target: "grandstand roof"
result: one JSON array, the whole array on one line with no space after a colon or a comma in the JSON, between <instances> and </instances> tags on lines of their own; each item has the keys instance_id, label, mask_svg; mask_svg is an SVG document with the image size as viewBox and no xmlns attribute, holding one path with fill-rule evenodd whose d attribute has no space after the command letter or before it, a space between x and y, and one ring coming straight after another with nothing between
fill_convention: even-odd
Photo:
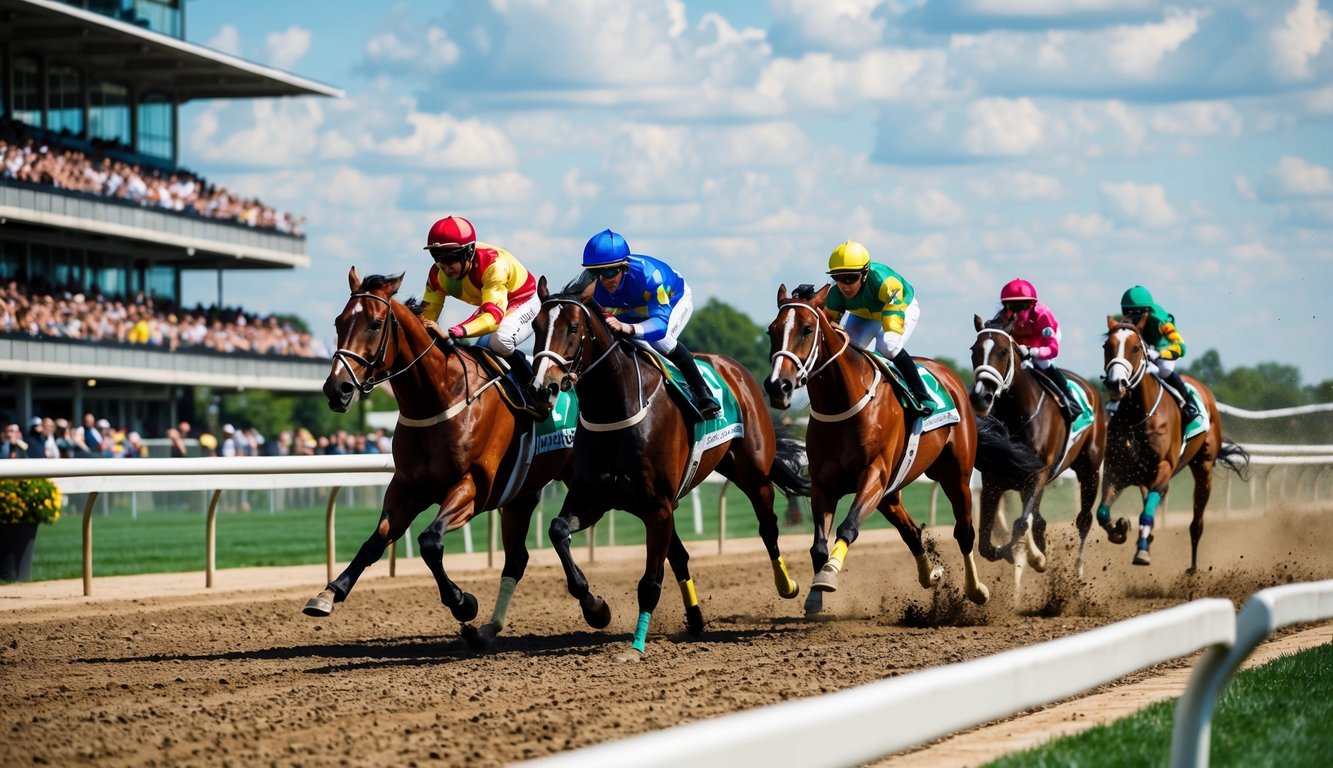
<instances>
[{"instance_id":1,"label":"grandstand roof","mask_svg":"<svg viewBox=\"0 0 1333 768\"><path fill-rule=\"evenodd\" d=\"M35 49L45 53L51 63L76 65L115 74L116 79L133 82L140 90L160 90L172 94L181 102L197 99L318 95L343 97L340 89L85 10L49 0L0 0L0 40L18 54Z\"/></svg>"}]
</instances>

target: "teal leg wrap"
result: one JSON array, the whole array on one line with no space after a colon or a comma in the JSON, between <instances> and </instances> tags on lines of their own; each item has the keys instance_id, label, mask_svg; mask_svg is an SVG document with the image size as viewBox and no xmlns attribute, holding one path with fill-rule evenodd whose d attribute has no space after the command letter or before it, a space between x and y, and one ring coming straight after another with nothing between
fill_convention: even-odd
<instances>
[{"instance_id":1,"label":"teal leg wrap","mask_svg":"<svg viewBox=\"0 0 1333 768\"><path fill-rule=\"evenodd\" d=\"M1153 526L1155 511L1161 500L1161 495L1157 492L1153 491L1148 493L1146 497L1143 511L1140 518L1140 525Z\"/></svg>"},{"instance_id":2,"label":"teal leg wrap","mask_svg":"<svg viewBox=\"0 0 1333 768\"><path fill-rule=\"evenodd\" d=\"M1105 505L1099 505L1096 512L1096 518L1099 524L1104 526L1110 524L1111 518L1110 507Z\"/></svg>"},{"instance_id":3,"label":"teal leg wrap","mask_svg":"<svg viewBox=\"0 0 1333 768\"><path fill-rule=\"evenodd\" d=\"M642 612L639 616L632 645L632 648L642 654L645 652L646 638L651 617L651 613L647 612Z\"/></svg>"}]
</instances>

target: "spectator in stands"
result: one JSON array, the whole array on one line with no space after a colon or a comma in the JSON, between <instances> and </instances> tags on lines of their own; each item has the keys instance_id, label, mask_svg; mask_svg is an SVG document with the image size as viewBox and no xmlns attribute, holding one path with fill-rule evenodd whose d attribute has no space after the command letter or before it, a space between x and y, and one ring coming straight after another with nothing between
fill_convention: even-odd
<instances>
[{"instance_id":1,"label":"spectator in stands","mask_svg":"<svg viewBox=\"0 0 1333 768\"><path fill-rule=\"evenodd\" d=\"M27 454L28 445L23 439L22 431L19 425L15 423L9 423L4 430L3 439L0 443L0 458L6 459L25 458Z\"/></svg>"},{"instance_id":2,"label":"spectator in stands","mask_svg":"<svg viewBox=\"0 0 1333 768\"><path fill-rule=\"evenodd\" d=\"M205 456L216 457L217 453L218 442L216 437L209 433L204 433L197 439Z\"/></svg>"},{"instance_id":3,"label":"spectator in stands","mask_svg":"<svg viewBox=\"0 0 1333 768\"><path fill-rule=\"evenodd\" d=\"M102 436L95 415L91 412L86 412L83 417L83 426L78 429L85 452L98 457L102 454ZM109 427L109 423L105 426Z\"/></svg>"},{"instance_id":4,"label":"spectator in stands","mask_svg":"<svg viewBox=\"0 0 1333 768\"><path fill-rule=\"evenodd\" d=\"M174 458L183 458L188 455L186 446L181 431L177 428L168 428L165 435L170 442L170 456Z\"/></svg>"},{"instance_id":5,"label":"spectator in stands","mask_svg":"<svg viewBox=\"0 0 1333 768\"><path fill-rule=\"evenodd\" d=\"M44 420L39 417L32 417L27 439L27 458L59 458L59 453L56 447L54 439L47 430L44 422L49 420Z\"/></svg>"},{"instance_id":6,"label":"spectator in stands","mask_svg":"<svg viewBox=\"0 0 1333 768\"><path fill-rule=\"evenodd\" d=\"M76 457L76 448L72 436L69 421L63 418L59 418L54 421L54 430L53 437L58 453L61 458L72 458Z\"/></svg>"},{"instance_id":7,"label":"spectator in stands","mask_svg":"<svg viewBox=\"0 0 1333 768\"><path fill-rule=\"evenodd\" d=\"M220 455L224 457L234 457L238 455L244 455L238 448L238 442L234 426L229 423L223 425L222 430L223 438L220 445Z\"/></svg>"},{"instance_id":8,"label":"spectator in stands","mask_svg":"<svg viewBox=\"0 0 1333 768\"><path fill-rule=\"evenodd\" d=\"M136 431L129 431L126 436L125 448L123 456L127 458L146 458L149 454L147 446L142 442L141 435Z\"/></svg>"}]
</instances>

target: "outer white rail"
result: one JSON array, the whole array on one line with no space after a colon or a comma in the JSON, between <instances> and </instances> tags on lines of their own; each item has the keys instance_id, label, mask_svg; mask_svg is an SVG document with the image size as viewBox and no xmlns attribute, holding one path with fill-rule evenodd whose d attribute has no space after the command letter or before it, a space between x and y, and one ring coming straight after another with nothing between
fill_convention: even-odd
<instances>
[{"instance_id":1,"label":"outer white rail","mask_svg":"<svg viewBox=\"0 0 1333 768\"><path fill-rule=\"evenodd\" d=\"M1333 618L1333 580L1318 582L1286 585L1263 590L1250 597L1236 618L1236 639L1231 647L1216 646L1207 650L1196 666L1186 691L1178 702L1175 715L1171 765L1175 768L1205 768L1209 763L1211 717L1221 692L1250 653L1274 630L1290 625Z\"/></svg>"},{"instance_id":2,"label":"outer white rail","mask_svg":"<svg viewBox=\"0 0 1333 768\"><path fill-rule=\"evenodd\" d=\"M1209 647L1232 645L1236 630L1234 609L1227 599L1204 599L1073 636L964 663L940 667L815 698L782 703L557 755L526 764L543 768L573 768L679 766L729 768L736 765L794 766L848 766L863 763L952 732L1082 692L1140 669ZM813 739L811 733L840 733L837 740Z\"/></svg>"}]
</instances>

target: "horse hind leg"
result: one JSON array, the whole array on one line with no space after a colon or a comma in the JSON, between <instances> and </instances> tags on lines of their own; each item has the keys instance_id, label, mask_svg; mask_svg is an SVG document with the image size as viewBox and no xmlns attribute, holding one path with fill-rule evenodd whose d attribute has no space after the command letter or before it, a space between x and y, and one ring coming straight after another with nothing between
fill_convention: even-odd
<instances>
[{"instance_id":1,"label":"horse hind leg","mask_svg":"<svg viewBox=\"0 0 1333 768\"><path fill-rule=\"evenodd\" d=\"M1085 456L1081 456L1073 465L1079 486L1080 508L1075 521L1080 540L1076 562L1076 574L1079 579L1083 579L1086 560L1087 543L1093 520L1092 508L1096 501L1097 485L1097 467Z\"/></svg>"},{"instance_id":2,"label":"horse hind leg","mask_svg":"<svg viewBox=\"0 0 1333 768\"><path fill-rule=\"evenodd\" d=\"M588 625L596 629L602 629L609 625L612 615L609 605L602 597L591 593L586 578L573 559L570 545L572 534L584 529L585 523L570 511L576 508L575 494L572 490L566 497L561 513L548 526L548 537L560 560L566 576L568 592L579 601L584 618ZM593 522L602 516L603 512L596 512Z\"/></svg>"},{"instance_id":3,"label":"horse hind leg","mask_svg":"<svg viewBox=\"0 0 1333 768\"><path fill-rule=\"evenodd\" d=\"M473 632L464 629L464 638L474 648L488 648L505 626L508 609L517 586L525 571L529 558L526 543L526 538L532 515L538 501L538 493L517 498L508 506L491 514L500 514L501 535L504 551L504 562L495 604L490 621Z\"/></svg>"},{"instance_id":4,"label":"horse hind leg","mask_svg":"<svg viewBox=\"0 0 1333 768\"><path fill-rule=\"evenodd\" d=\"M991 562L1001 559L1004 555L995 547L992 537L1004 490L1001 486L995 483L983 483L980 495L981 508L979 517L978 548L982 557Z\"/></svg>"},{"instance_id":5,"label":"horse hind leg","mask_svg":"<svg viewBox=\"0 0 1333 768\"><path fill-rule=\"evenodd\" d=\"M1203 518L1211 493L1212 473L1214 462L1209 461L1190 465L1194 480L1193 503L1193 514L1191 523L1189 528L1191 540L1191 564L1188 572L1192 574L1197 572L1198 562L1198 547L1204 528Z\"/></svg>"},{"instance_id":6,"label":"horse hind leg","mask_svg":"<svg viewBox=\"0 0 1333 768\"><path fill-rule=\"evenodd\" d=\"M778 542L779 532L778 520L774 510L774 486L767 478L757 479L748 479L737 472L730 479L745 492L753 507L759 526L759 533L769 557L775 584L779 596L785 599L793 599L799 595L799 585L793 580L781 554Z\"/></svg>"},{"instance_id":7,"label":"horse hind leg","mask_svg":"<svg viewBox=\"0 0 1333 768\"><path fill-rule=\"evenodd\" d=\"M912 519L901 502L901 494L896 492L885 497L878 507L881 513L893 524L916 561L919 584L924 588L932 588L939 583L943 575L943 566L932 563L921 539L920 529Z\"/></svg>"},{"instance_id":8,"label":"horse hind leg","mask_svg":"<svg viewBox=\"0 0 1333 768\"><path fill-rule=\"evenodd\" d=\"M990 593L989 589L980 579L975 561L973 547L975 540L975 532L972 526L971 513L972 496L969 483L970 473L964 474L959 468L951 466L944 472L928 474L939 483L951 504L955 519L954 537L958 543L964 566L964 593L974 604L981 605L988 601Z\"/></svg>"}]
</instances>

